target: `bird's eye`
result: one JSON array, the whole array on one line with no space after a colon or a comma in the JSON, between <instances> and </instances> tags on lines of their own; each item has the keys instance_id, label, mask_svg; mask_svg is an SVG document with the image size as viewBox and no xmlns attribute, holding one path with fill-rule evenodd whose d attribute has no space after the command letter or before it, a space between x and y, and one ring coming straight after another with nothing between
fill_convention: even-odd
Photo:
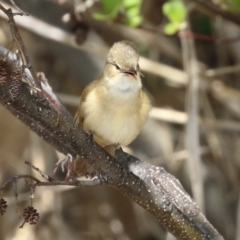
<instances>
[{"instance_id":1,"label":"bird's eye","mask_svg":"<svg viewBox=\"0 0 240 240\"><path fill-rule=\"evenodd\" d=\"M121 70L119 66L116 64L115 65L115 66L117 70Z\"/></svg>"}]
</instances>

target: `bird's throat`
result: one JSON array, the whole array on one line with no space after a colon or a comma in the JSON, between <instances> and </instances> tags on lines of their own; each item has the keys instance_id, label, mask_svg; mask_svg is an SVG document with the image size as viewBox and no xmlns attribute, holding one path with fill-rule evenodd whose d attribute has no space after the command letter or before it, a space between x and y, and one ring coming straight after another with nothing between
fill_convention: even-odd
<instances>
[{"instance_id":1,"label":"bird's throat","mask_svg":"<svg viewBox=\"0 0 240 240\"><path fill-rule=\"evenodd\" d=\"M130 75L126 74L120 74L111 79L106 79L109 91L110 91L114 94L118 95L120 97L128 97L133 96L137 94L141 88L142 87L141 80L138 76L134 77Z\"/></svg>"}]
</instances>

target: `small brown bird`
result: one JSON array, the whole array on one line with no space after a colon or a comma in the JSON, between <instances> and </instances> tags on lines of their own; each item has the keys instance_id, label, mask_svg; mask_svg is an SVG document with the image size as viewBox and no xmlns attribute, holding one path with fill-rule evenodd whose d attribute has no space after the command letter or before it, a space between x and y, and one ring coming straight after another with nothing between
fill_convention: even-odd
<instances>
[{"instance_id":1,"label":"small brown bird","mask_svg":"<svg viewBox=\"0 0 240 240\"><path fill-rule=\"evenodd\" d=\"M133 43L128 41L121 41L114 44L107 55L107 61L102 76L98 79L90 83L84 90L81 97L80 104L75 116L74 123L78 126L82 127L84 131L90 131L93 135L95 141L113 156L114 156L116 148L130 144L138 135L147 119L150 108L150 100L142 89L141 76L138 63L139 55ZM78 175L86 174L86 163L79 156L75 162L75 170Z\"/></svg>"}]
</instances>

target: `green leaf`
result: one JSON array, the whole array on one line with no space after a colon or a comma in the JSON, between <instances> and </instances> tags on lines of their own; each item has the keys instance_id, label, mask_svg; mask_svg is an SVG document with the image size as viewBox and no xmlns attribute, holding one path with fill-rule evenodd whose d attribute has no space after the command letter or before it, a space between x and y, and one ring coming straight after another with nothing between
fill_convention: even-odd
<instances>
[{"instance_id":1,"label":"green leaf","mask_svg":"<svg viewBox=\"0 0 240 240\"><path fill-rule=\"evenodd\" d=\"M93 16L95 19L100 20L107 20L114 19L117 15L119 11L123 0L101 0L104 9L104 13L94 13Z\"/></svg>"},{"instance_id":2,"label":"green leaf","mask_svg":"<svg viewBox=\"0 0 240 240\"><path fill-rule=\"evenodd\" d=\"M142 24L143 20L142 16L139 15L134 17L129 18L126 20L126 24L130 27L136 27Z\"/></svg>"},{"instance_id":3,"label":"green leaf","mask_svg":"<svg viewBox=\"0 0 240 240\"><path fill-rule=\"evenodd\" d=\"M180 30L180 23L172 22L167 24L166 24L164 28L164 30L165 34L170 35L172 35L176 33Z\"/></svg>"},{"instance_id":4,"label":"green leaf","mask_svg":"<svg viewBox=\"0 0 240 240\"><path fill-rule=\"evenodd\" d=\"M127 16L136 16L140 15L140 8L138 7L132 7L128 9L126 9L126 12Z\"/></svg>"},{"instance_id":5,"label":"green leaf","mask_svg":"<svg viewBox=\"0 0 240 240\"><path fill-rule=\"evenodd\" d=\"M118 11L121 5L123 0L101 0L104 10L106 14L109 14L113 12Z\"/></svg>"},{"instance_id":6,"label":"green leaf","mask_svg":"<svg viewBox=\"0 0 240 240\"><path fill-rule=\"evenodd\" d=\"M186 8L184 4L181 0L174 0L164 3L163 8L163 14L172 22L176 22L180 23L184 21L186 16Z\"/></svg>"},{"instance_id":7,"label":"green leaf","mask_svg":"<svg viewBox=\"0 0 240 240\"><path fill-rule=\"evenodd\" d=\"M125 10L126 15L126 19L125 23L129 26L132 27L136 27L143 23L143 19L140 13L140 12L142 1L143 0L101 0L104 12L102 13L94 13L93 16L95 19L102 20L110 20L116 18L121 8Z\"/></svg>"},{"instance_id":8,"label":"green leaf","mask_svg":"<svg viewBox=\"0 0 240 240\"><path fill-rule=\"evenodd\" d=\"M136 27L142 24L143 20L143 18L140 13L141 6L142 2L142 0L123 0L123 6L125 10L127 18L125 22L127 26L134 27Z\"/></svg>"},{"instance_id":9,"label":"green leaf","mask_svg":"<svg viewBox=\"0 0 240 240\"><path fill-rule=\"evenodd\" d=\"M93 18L97 20L109 20L113 18L112 14L107 14L97 13L93 13Z\"/></svg>"},{"instance_id":10,"label":"green leaf","mask_svg":"<svg viewBox=\"0 0 240 240\"><path fill-rule=\"evenodd\" d=\"M138 6L140 7L142 3L142 0L123 0L123 5L125 8L129 8L133 7Z\"/></svg>"}]
</instances>

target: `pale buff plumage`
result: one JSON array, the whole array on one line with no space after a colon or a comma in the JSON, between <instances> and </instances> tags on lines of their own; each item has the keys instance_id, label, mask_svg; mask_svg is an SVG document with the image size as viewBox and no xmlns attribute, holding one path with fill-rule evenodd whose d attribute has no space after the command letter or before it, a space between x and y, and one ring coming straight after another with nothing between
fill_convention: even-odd
<instances>
[{"instance_id":1,"label":"pale buff plumage","mask_svg":"<svg viewBox=\"0 0 240 240\"><path fill-rule=\"evenodd\" d=\"M109 52L103 74L101 78L90 83L84 90L81 97L79 108L75 116L75 124L80 126L86 131L92 132L95 141L112 155L114 155L116 148L120 146L126 146L132 142L138 135L147 119L150 108L150 102L142 87L138 63L139 56L132 42L122 41L121 42L115 43ZM76 161L76 172L83 175L84 169L83 159Z\"/></svg>"}]
</instances>

